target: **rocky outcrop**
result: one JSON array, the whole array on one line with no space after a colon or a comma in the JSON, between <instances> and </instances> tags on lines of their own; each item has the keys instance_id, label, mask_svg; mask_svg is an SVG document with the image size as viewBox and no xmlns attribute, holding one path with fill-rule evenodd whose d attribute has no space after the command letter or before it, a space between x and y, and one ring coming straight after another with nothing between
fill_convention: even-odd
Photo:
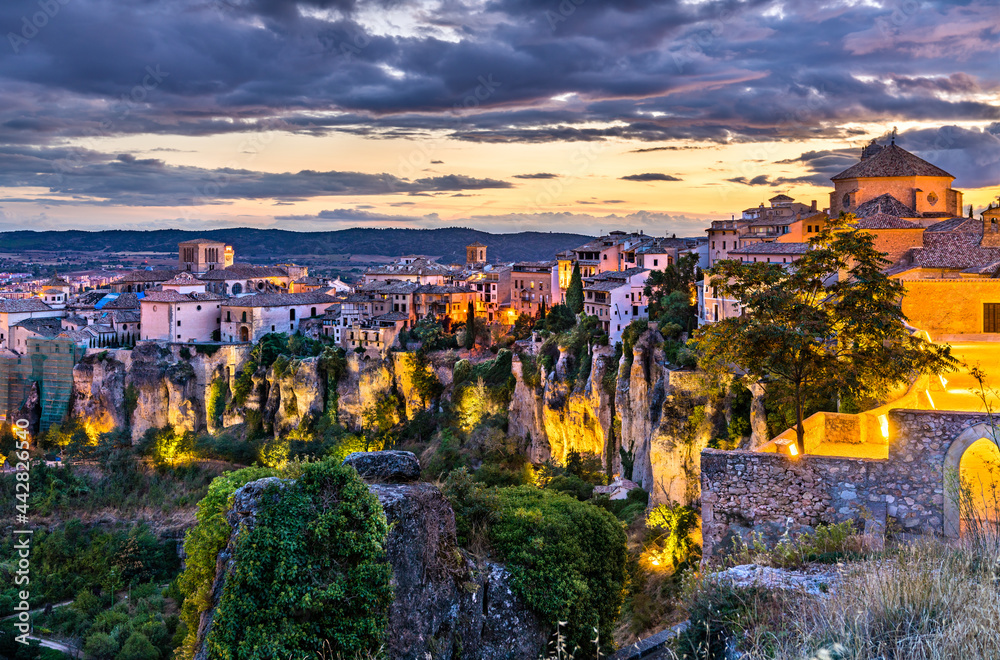
<instances>
[{"instance_id":1,"label":"rocky outcrop","mask_svg":"<svg viewBox=\"0 0 1000 660\"><path fill-rule=\"evenodd\" d=\"M71 414L95 433L118 428L131 428L133 442L140 439L147 430L170 424L181 430L202 431L215 424L206 408L213 382L218 380L228 391L238 367L244 361L249 350L248 346L220 346L210 354L193 352L187 347L176 345L164 346L153 343L142 343L132 350L112 350L89 353L74 367Z\"/></svg>"},{"instance_id":2,"label":"rocky outcrop","mask_svg":"<svg viewBox=\"0 0 1000 660\"><path fill-rule=\"evenodd\" d=\"M275 436L280 436L298 427L309 419L324 413L326 381L319 373L318 358L313 357L299 360L280 360L270 367L265 374L267 399L264 404L263 418L272 425Z\"/></svg>"},{"instance_id":3,"label":"rocky outcrop","mask_svg":"<svg viewBox=\"0 0 1000 660\"><path fill-rule=\"evenodd\" d=\"M447 660L470 659L493 660L535 660L544 649L548 630L510 588L510 575L503 566L489 561L476 560L460 549L457 543L454 512L439 489L428 483L372 484L369 489L378 497L390 526L385 550L393 571L392 583L394 596L385 637L386 655L393 660ZM232 529L230 540L218 557L213 593L213 606L202 615L199 627L197 660L206 660L205 641L211 629L213 614L224 590L226 577L234 568L233 552L238 534L253 527L267 487L278 479L272 477L249 483L237 490L227 519ZM386 472L391 467L372 465L376 472Z\"/></svg>"},{"instance_id":4,"label":"rocky outcrop","mask_svg":"<svg viewBox=\"0 0 1000 660\"><path fill-rule=\"evenodd\" d=\"M388 483L402 483L416 481L420 475L420 465L415 455L407 451L386 450L373 452L355 452L347 455L342 464L354 467L361 477L367 480Z\"/></svg>"},{"instance_id":5,"label":"rocky outcrop","mask_svg":"<svg viewBox=\"0 0 1000 660\"><path fill-rule=\"evenodd\" d=\"M511 434L530 438L530 459L539 461L551 458L562 463L570 450L600 455L613 474L630 478L651 493L651 503L672 502L692 503L698 498L700 450L716 435L725 435L727 407L726 388L697 372L671 370L665 361L660 334L650 329L635 342L631 361L625 355L615 364L610 347L594 347L591 369L589 377L569 389L562 375L569 357L562 352L551 374L542 373L540 389L528 385L520 359L514 361L515 389L512 399L508 429Z\"/></svg>"}]
</instances>

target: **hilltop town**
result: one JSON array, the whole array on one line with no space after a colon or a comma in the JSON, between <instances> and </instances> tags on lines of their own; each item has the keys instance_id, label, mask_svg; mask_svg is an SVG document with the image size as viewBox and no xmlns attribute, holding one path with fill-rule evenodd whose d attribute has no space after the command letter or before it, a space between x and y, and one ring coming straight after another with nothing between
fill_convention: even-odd
<instances>
[{"instance_id":1,"label":"hilltop town","mask_svg":"<svg viewBox=\"0 0 1000 660\"><path fill-rule=\"evenodd\" d=\"M21 419L35 439L36 475L52 493L75 486L49 513L71 515L99 492L107 519L137 519L157 532L143 542L166 558L141 575L172 582L167 598L186 607L179 618L157 613L158 647L196 658L225 633L210 630L230 567L216 562L226 543L186 556L183 574L174 556L179 537L200 538L208 525L193 509L215 475L234 530L259 509L268 481L363 476L392 525L387 537L396 593L386 624L390 657L426 657L440 644L486 658L516 646L518 657L536 656L565 612L530 588L531 579L576 598L568 635L586 647L592 624L600 629L602 653L658 632L643 643L666 649L679 615L698 617L697 605L679 605L683 575L736 561L802 565L766 552L811 554L814 542L840 560L854 547L880 552L896 541L969 538L971 528L995 523L995 512L951 496L948 483L977 483L976 498L995 491L996 438L992 416L1000 318L1000 204L973 213L949 173L892 143L864 146L855 164L833 177L828 205L778 194L688 237L617 229L536 261L500 261L483 242L468 243L461 264L418 253L398 256L345 278L312 275L315 265L243 263L230 243L204 238L183 240L171 265L118 272L14 273L0 292L0 413L6 423ZM838 328L875 322L878 347L905 344L919 367L893 374L876 397L850 399L832 387L792 401L779 380L724 359L721 370L706 357L713 329L754 322L746 305L769 289L757 280L738 292L719 273L763 275L775 288L846 233L872 249L878 303ZM818 274L813 296L835 298L856 280L850 258ZM94 625L73 643L69 623L50 613L45 620L62 631L68 649L124 648ZM565 539L587 557L571 561L523 529L526 506L547 537ZM73 588L115 593L103 568ZM52 580L38 603L81 595ZM145 500L146 483L175 493L151 508ZM798 317L775 322L795 335Z\"/></svg>"}]
</instances>

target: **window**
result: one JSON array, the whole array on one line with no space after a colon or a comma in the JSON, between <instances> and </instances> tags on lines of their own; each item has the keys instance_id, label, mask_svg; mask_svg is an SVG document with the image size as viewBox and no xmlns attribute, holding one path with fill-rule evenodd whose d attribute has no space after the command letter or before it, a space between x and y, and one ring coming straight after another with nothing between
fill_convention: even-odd
<instances>
[{"instance_id":1,"label":"window","mask_svg":"<svg viewBox=\"0 0 1000 660\"><path fill-rule=\"evenodd\" d=\"M603 257L604 260L607 260L607 254L604 254Z\"/></svg>"},{"instance_id":2,"label":"window","mask_svg":"<svg viewBox=\"0 0 1000 660\"><path fill-rule=\"evenodd\" d=\"M654 267L658 266L658 259L654 259L653 261L653 265Z\"/></svg>"},{"instance_id":3,"label":"window","mask_svg":"<svg viewBox=\"0 0 1000 660\"><path fill-rule=\"evenodd\" d=\"M201 311L202 309L201 305L198 305L196 308L197 311Z\"/></svg>"},{"instance_id":4,"label":"window","mask_svg":"<svg viewBox=\"0 0 1000 660\"><path fill-rule=\"evenodd\" d=\"M181 325L181 320L177 320L176 324L179 328Z\"/></svg>"},{"instance_id":5,"label":"window","mask_svg":"<svg viewBox=\"0 0 1000 660\"><path fill-rule=\"evenodd\" d=\"M315 317L317 314L317 309L316 307L312 307L311 310L311 316Z\"/></svg>"},{"instance_id":6,"label":"window","mask_svg":"<svg viewBox=\"0 0 1000 660\"><path fill-rule=\"evenodd\" d=\"M726 241L723 241L722 244L722 249L725 250L726 248Z\"/></svg>"},{"instance_id":7,"label":"window","mask_svg":"<svg viewBox=\"0 0 1000 660\"><path fill-rule=\"evenodd\" d=\"M231 322L231 311L229 310L227 310L226 320L227 322Z\"/></svg>"},{"instance_id":8,"label":"window","mask_svg":"<svg viewBox=\"0 0 1000 660\"><path fill-rule=\"evenodd\" d=\"M242 311L242 322L247 322L247 314L245 310L243 313Z\"/></svg>"},{"instance_id":9,"label":"window","mask_svg":"<svg viewBox=\"0 0 1000 660\"><path fill-rule=\"evenodd\" d=\"M293 308L289 310L289 320L294 322L295 318L295 309Z\"/></svg>"},{"instance_id":10,"label":"window","mask_svg":"<svg viewBox=\"0 0 1000 660\"><path fill-rule=\"evenodd\" d=\"M848 193L843 196L842 203L844 207L849 207L850 205L850 194Z\"/></svg>"},{"instance_id":11,"label":"window","mask_svg":"<svg viewBox=\"0 0 1000 660\"><path fill-rule=\"evenodd\" d=\"M1000 303L984 303L984 333L996 333L1000 332Z\"/></svg>"},{"instance_id":12,"label":"window","mask_svg":"<svg viewBox=\"0 0 1000 660\"><path fill-rule=\"evenodd\" d=\"M927 199L928 203L932 206L936 204L938 200L938 196L933 192L932 192L928 194Z\"/></svg>"}]
</instances>

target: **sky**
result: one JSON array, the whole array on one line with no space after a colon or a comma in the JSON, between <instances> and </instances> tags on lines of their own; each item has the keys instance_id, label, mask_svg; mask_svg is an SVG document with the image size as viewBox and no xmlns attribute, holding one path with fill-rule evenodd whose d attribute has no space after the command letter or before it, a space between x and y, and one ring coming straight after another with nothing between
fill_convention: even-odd
<instances>
[{"instance_id":1,"label":"sky","mask_svg":"<svg viewBox=\"0 0 1000 660\"><path fill-rule=\"evenodd\" d=\"M829 206L830 177L857 161L863 144L897 130L896 143L947 170L977 211L1000 195L1000 11L995 0L956 2L885 1L405 0L2 0L0 15L0 230L270 227L306 231L369 227L472 227L493 232L642 230L652 234L699 235L709 220L730 217L779 193Z\"/></svg>"}]
</instances>

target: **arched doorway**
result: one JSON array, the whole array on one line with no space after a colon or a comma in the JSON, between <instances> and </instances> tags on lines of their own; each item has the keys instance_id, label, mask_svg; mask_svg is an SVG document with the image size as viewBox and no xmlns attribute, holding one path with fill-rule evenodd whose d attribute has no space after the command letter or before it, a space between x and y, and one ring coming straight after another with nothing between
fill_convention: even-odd
<instances>
[{"instance_id":1,"label":"arched doorway","mask_svg":"<svg viewBox=\"0 0 1000 660\"><path fill-rule=\"evenodd\" d=\"M944 464L945 491L944 510L944 532L947 537L957 538L974 528L995 533L998 529L1000 513L1000 449L995 441L992 428L984 422L967 429L953 441L946 454Z\"/></svg>"},{"instance_id":2,"label":"arched doorway","mask_svg":"<svg viewBox=\"0 0 1000 660\"><path fill-rule=\"evenodd\" d=\"M249 330L246 326L240 327L240 342L249 342Z\"/></svg>"}]
</instances>

